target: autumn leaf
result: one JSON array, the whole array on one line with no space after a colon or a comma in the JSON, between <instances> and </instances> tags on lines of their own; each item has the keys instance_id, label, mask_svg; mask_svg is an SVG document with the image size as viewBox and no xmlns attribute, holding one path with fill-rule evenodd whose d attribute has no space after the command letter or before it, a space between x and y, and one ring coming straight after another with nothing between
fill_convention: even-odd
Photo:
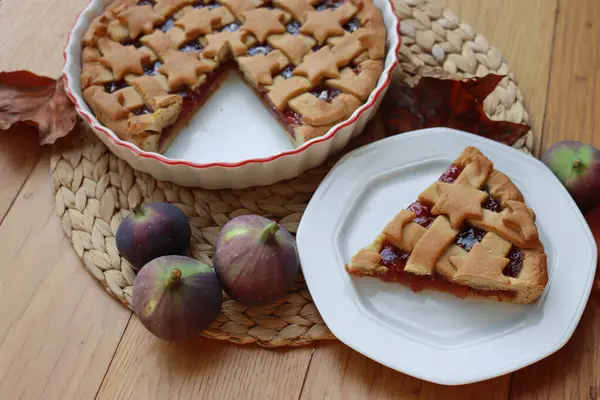
<instances>
[{"instance_id":1,"label":"autumn leaf","mask_svg":"<svg viewBox=\"0 0 600 400\"><path fill-rule=\"evenodd\" d=\"M59 138L67 135L73 128L77 119L77 114L73 105L64 90L64 85L62 77L57 80L36 75L28 71L16 71L12 72L0 72L0 129L5 130L17 123L23 123L37 127L39 134L39 144L52 144Z\"/></svg>"},{"instance_id":2,"label":"autumn leaf","mask_svg":"<svg viewBox=\"0 0 600 400\"><path fill-rule=\"evenodd\" d=\"M505 76L489 74L481 78L464 79L438 70L418 70L414 76L408 76L405 82L393 81L389 88L382 105L382 111L389 135L420 129L432 127L448 127L472 133L509 145L513 144L530 130L529 125L503 121L493 121L488 117L483 109L483 102Z\"/></svg>"}]
</instances>

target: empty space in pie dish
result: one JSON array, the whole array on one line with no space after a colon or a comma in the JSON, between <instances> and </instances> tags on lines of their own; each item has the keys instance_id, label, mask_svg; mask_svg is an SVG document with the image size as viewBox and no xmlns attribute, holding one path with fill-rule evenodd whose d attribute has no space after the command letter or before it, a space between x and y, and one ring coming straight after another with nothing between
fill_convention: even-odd
<instances>
[{"instance_id":1,"label":"empty space in pie dish","mask_svg":"<svg viewBox=\"0 0 600 400\"><path fill-rule=\"evenodd\" d=\"M256 93L243 79L237 71L232 69L226 72L227 76L219 87L179 133L165 154L167 158L199 162L238 162L249 159L267 157L286 151L295 149L286 131L259 98Z\"/></svg>"}]
</instances>

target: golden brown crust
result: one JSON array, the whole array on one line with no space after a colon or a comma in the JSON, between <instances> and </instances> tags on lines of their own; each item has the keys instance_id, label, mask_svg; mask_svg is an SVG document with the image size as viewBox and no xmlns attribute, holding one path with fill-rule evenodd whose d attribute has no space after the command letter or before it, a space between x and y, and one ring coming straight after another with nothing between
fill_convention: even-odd
<instances>
[{"instance_id":1,"label":"golden brown crust","mask_svg":"<svg viewBox=\"0 0 600 400\"><path fill-rule=\"evenodd\" d=\"M320 6L321 0L277 0L272 3L261 0L158 0L150 4L132 0L117 0L107 6L103 14L94 19L83 37L81 84L82 90L96 87L84 97L92 110L102 110L95 116L123 139L142 136L141 127L152 126L153 132L143 131L145 136L155 136L173 124L173 106L167 111L157 109L152 101L157 84L133 85L136 79L146 77L153 80L169 94L183 98L181 93L192 90L200 92L208 80L208 74L221 64L231 60L237 63L249 83L259 92L264 93L280 114L289 106L296 111L298 124L288 128L300 132L294 139L297 145L327 132L330 127L343 120L364 102L375 87L382 71L386 34L381 13L369 0L348 0L334 9ZM139 103L119 102L112 92L123 87L125 83L138 91L146 109L157 115L139 115ZM160 151L154 139L138 141L146 151ZM321 87L331 88L333 95L320 98ZM108 98L108 106L90 103ZM354 28L344 27L355 17ZM292 67L285 76L282 72L288 65ZM107 96L98 95L98 89L104 90ZM288 23L298 24L288 30ZM144 92L145 88L152 88L152 92Z\"/></svg>"},{"instance_id":2,"label":"golden brown crust","mask_svg":"<svg viewBox=\"0 0 600 400\"><path fill-rule=\"evenodd\" d=\"M479 295L478 291L492 291L498 300L516 303L529 303L537 299L543 291L548 280L546 255L535 224L535 213L521 201L522 195L516 186L503 174L493 169L493 164L475 147L467 147L452 164L463 168L454 184L434 182L419 195L419 202L433 205L433 210L439 204L454 204L448 211L442 206L433 224L427 229L408 218L414 213L403 209L382 231L372 243L360 251L358 260L354 258L345 266L349 273L376 277L386 273L388 269L371 253L378 254L382 251L385 242L409 253L404 272L421 275L441 274L449 281L475 289L471 297L489 297L484 295ZM459 192L465 190L464 185L470 185L468 190L489 195L480 189L484 188L506 207L499 212L483 209L479 214L466 218L469 224L485 231L483 237L468 251L453 242L462 229L451 224L447 214L465 208L476 214L468 204L471 199L478 204L484 201L471 193L468 200L464 198L449 203L443 200L446 194L438 189L452 187ZM504 275L503 270L509 263L509 254L515 248L519 249L522 259L521 268L516 277ZM355 269L355 263L360 260L360 269Z\"/></svg>"}]
</instances>

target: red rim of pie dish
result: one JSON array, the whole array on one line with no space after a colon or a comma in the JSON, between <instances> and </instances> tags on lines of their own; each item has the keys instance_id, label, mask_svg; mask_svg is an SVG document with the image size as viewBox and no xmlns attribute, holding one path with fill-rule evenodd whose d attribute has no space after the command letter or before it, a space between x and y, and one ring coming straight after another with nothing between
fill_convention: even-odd
<instances>
[{"instance_id":1,"label":"red rim of pie dish","mask_svg":"<svg viewBox=\"0 0 600 400\"><path fill-rule=\"evenodd\" d=\"M140 157L154 159L165 164L172 165L185 165L195 168L226 167L238 167L252 163L263 163L273 161L281 157L300 153L315 144L332 139L339 130L355 122L363 113L374 105L383 90L389 86L392 73L398 63L398 52L400 48L402 40L400 30L400 19L395 12L395 8L392 0L388 0L395 18L395 30L398 36L398 42L395 49L393 49L394 59L391 64L384 72L388 73L387 78L379 88L374 89L375 93L370 100L362 105L363 109L358 112L355 116L345 121L324 135L309 141L294 149L281 152L272 156L260 158L254 158L236 162L220 162L198 163L182 160L174 160L157 153L143 151L137 146L132 143L119 139L116 134L111 134L107 128L93 121L91 116L81 108L79 102L71 92L69 85L67 74L63 74L65 92L74 104L75 108L79 115L85 118L89 124L107 136L110 141L117 145L127 148ZM72 27L69 31L63 54L66 67L67 55L67 49L71 41L71 36L74 29L78 22L82 12L86 10L93 0L89 0L88 4L79 12Z\"/></svg>"}]
</instances>

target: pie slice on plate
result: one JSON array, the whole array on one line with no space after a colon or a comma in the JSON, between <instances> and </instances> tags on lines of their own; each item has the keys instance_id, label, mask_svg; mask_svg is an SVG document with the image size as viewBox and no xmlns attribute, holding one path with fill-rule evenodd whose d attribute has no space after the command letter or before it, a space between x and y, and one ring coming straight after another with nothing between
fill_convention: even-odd
<instances>
[{"instance_id":1,"label":"pie slice on plate","mask_svg":"<svg viewBox=\"0 0 600 400\"><path fill-rule=\"evenodd\" d=\"M494 169L493 163L475 147L466 147L437 181L424 190L413 204L399 211L370 244L357 252L346 266L348 273L358 276L369 276L406 285L415 291L430 289L451 293L461 298L478 297L513 303L532 303L542 294L548 279L546 254L538 234L534 211L527 206L520 191L506 175Z\"/></svg>"}]
</instances>

